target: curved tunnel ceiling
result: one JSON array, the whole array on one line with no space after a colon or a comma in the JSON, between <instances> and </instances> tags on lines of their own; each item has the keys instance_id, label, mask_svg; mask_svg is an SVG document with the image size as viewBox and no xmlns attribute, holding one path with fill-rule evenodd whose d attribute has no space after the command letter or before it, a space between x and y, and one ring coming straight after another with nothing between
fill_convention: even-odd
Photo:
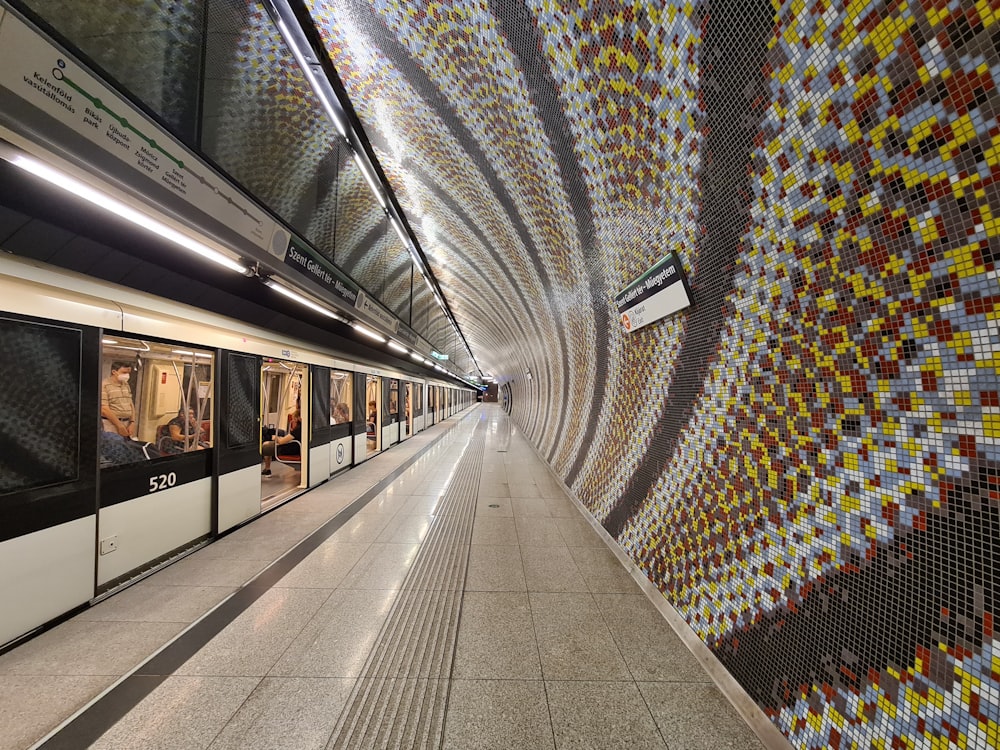
<instances>
[{"instance_id":1,"label":"curved tunnel ceiling","mask_svg":"<svg viewBox=\"0 0 1000 750\"><path fill-rule=\"evenodd\" d=\"M589 418L608 377L607 359L623 361L619 371L657 381L663 368L640 363L646 352L623 352L612 295L671 248L684 255L693 243L693 215L664 210L673 203L690 204L695 186L696 20L674 7L637 15L627 8L558 9L515 2L422 4L316 0L306 4L391 185L483 371L503 379L531 374L534 385L566 407L552 423L527 425L534 433L554 436L542 449L563 469L596 427ZM659 337L676 339L676 329L659 326ZM607 341L612 351L596 351L596 340Z\"/></svg>"}]
</instances>

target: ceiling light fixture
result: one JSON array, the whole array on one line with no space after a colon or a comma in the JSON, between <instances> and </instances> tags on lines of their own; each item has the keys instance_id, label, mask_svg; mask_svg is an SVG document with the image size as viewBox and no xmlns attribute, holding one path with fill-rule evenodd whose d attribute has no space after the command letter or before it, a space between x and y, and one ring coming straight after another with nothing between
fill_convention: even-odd
<instances>
[{"instance_id":1,"label":"ceiling light fixture","mask_svg":"<svg viewBox=\"0 0 1000 750\"><path fill-rule=\"evenodd\" d=\"M357 332L361 334L386 344L387 339L381 335L356 322L352 322L351 325Z\"/></svg>"},{"instance_id":2,"label":"ceiling light fixture","mask_svg":"<svg viewBox=\"0 0 1000 750\"><path fill-rule=\"evenodd\" d=\"M243 275L248 274L248 268L224 254L205 245L175 229L89 185L28 156L18 154L8 159L13 165L89 202L206 259Z\"/></svg>"},{"instance_id":3,"label":"ceiling light fixture","mask_svg":"<svg viewBox=\"0 0 1000 750\"><path fill-rule=\"evenodd\" d=\"M404 347L391 339L387 342L389 347L404 354L408 354L408 350Z\"/></svg>"},{"instance_id":4,"label":"ceiling light fixture","mask_svg":"<svg viewBox=\"0 0 1000 750\"><path fill-rule=\"evenodd\" d=\"M287 45L307 78L315 95L317 96L333 122L337 130L346 141L348 139L347 130L341 116L333 106L327 94L312 70L312 66L308 61L301 48L298 40L291 32L283 20L278 19L277 24Z\"/></svg>"},{"instance_id":5,"label":"ceiling light fixture","mask_svg":"<svg viewBox=\"0 0 1000 750\"><path fill-rule=\"evenodd\" d=\"M327 317L346 323L346 319L334 312L318 304L285 286L273 279L266 279L264 282L265 285L286 297Z\"/></svg>"},{"instance_id":6,"label":"ceiling light fixture","mask_svg":"<svg viewBox=\"0 0 1000 750\"><path fill-rule=\"evenodd\" d=\"M355 150L354 158L360 170L382 209L386 210L386 201L374 178L369 173L359 153Z\"/></svg>"}]
</instances>

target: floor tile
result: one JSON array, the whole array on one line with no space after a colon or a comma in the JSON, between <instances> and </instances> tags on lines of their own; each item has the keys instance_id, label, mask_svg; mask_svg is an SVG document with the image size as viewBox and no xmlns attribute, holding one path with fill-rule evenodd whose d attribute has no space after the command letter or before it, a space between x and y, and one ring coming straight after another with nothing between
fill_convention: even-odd
<instances>
[{"instance_id":1,"label":"floor tile","mask_svg":"<svg viewBox=\"0 0 1000 750\"><path fill-rule=\"evenodd\" d=\"M643 594L595 594L594 598L634 678L639 681L710 682L710 678L696 658L675 633L660 613Z\"/></svg>"},{"instance_id":2,"label":"floor tile","mask_svg":"<svg viewBox=\"0 0 1000 750\"><path fill-rule=\"evenodd\" d=\"M561 593L529 593L529 599L545 680L628 680L632 679L591 594Z\"/></svg>"},{"instance_id":3,"label":"floor tile","mask_svg":"<svg viewBox=\"0 0 1000 750\"><path fill-rule=\"evenodd\" d=\"M257 553L261 557L250 559L243 559L221 556L202 555L226 540L222 540L157 572L155 576L155 583L159 585L167 585L201 587L205 586L218 587L239 587L251 579L279 555L269 556L267 549Z\"/></svg>"},{"instance_id":4,"label":"floor tile","mask_svg":"<svg viewBox=\"0 0 1000 750\"><path fill-rule=\"evenodd\" d=\"M469 563L465 585L465 591L526 591L525 580L521 560L520 547L514 546L471 545Z\"/></svg>"},{"instance_id":5,"label":"floor tile","mask_svg":"<svg viewBox=\"0 0 1000 750\"><path fill-rule=\"evenodd\" d=\"M367 503L358 511L358 515L377 514L381 514L394 515L399 512L410 496L395 492L382 492Z\"/></svg>"},{"instance_id":6,"label":"floor tile","mask_svg":"<svg viewBox=\"0 0 1000 750\"><path fill-rule=\"evenodd\" d=\"M567 548L588 588L593 593L638 593L640 589L628 570L609 549L602 545L601 547L571 547Z\"/></svg>"},{"instance_id":7,"label":"floor tile","mask_svg":"<svg viewBox=\"0 0 1000 750\"><path fill-rule=\"evenodd\" d=\"M400 510L400 514L411 515L435 515L439 508L442 502L442 496L438 495L415 495L409 497Z\"/></svg>"},{"instance_id":8,"label":"floor tile","mask_svg":"<svg viewBox=\"0 0 1000 750\"><path fill-rule=\"evenodd\" d=\"M210 750L324 750L354 684L354 679L284 678L266 677L255 689L210 746Z\"/></svg>"},{"instance_id":9,"label":"floor tile","mask_svg":"<svg viewBox=\"0 0 1000 750\"><path fill-rule=\"evenodd\" d=\"M162 750L196 750L207 746L236 712L259 682L256 677L172 676L166 680L90 747L96 750Z\"/></svg>"},{"instance_id":10,"label":"floor tile","mask_svg":"<svg viewBox=\"0 0 1000 750\"><path fill-rule=\"evenodd\" d=\"M549 511L549 515L553 517L580 518L581 512L577 506L563 497L542 499Z\"/></svg>"},{"instance_id":11,"label":"floor tile","mask_svg":"<svg viewBox=\"0 0 1000 750\"><path fill-rule=\"evenodd\" d=\"M376 539L377 543L409 544L422 542L426 536L435 517L428 515L407 515L400 513L393 517Z\"/></svg>"},{"instance_id":12,"label":"floor tile","mask_svg":"<svg viewBox=\"0 0 1000 750\"><path fill-rule=\"evenodd\" d=\"M519 482L512 480L508 486L511 498L530 498L541 499L541 494L538 488L534 483L526 482Z\"/></svg>"},{"instance_id":13,"label":"floor tile","mask_svg":"<svg viewBox=\"0 0 1000 750\"><path fill-rule=\"evenodd\" d=\"M558 527L566 546L587 546L607 549L607 545L588 521L578 515L576 518L557 518L553 519Z\"/></svg>"},{"instance_id":14,"label":"floor tile","mask_svg":"<svg viewBox=\"0 0 1000 750\"><path fill-rule=\"evenodd\" d=\"M501 545L518 545L518 540L514 519L509 517L490 517L479 515L475 519L472 537L472 544Z\"/></svg>"},{"instance_id":15,"label":"floor tile","mask_svg":"<svg viewBox=\"0 0 1000 750\"><path fill-rule=\"evenodd\" d=\"M507 482L481 481L478 492L479 499L486 498L510 498L511 494Z\"/></svg>"},{"instance_id":16,"label":"floor tile","mask_svg":"<svg viewBox=\"0 0 1000 750\"><path fill-rule=\"evenodd\" d=\"M376 591L340 589L334 593L305 625L270 670L270 676L280 676L353 678L359 674L397 595L395 590L380 590Z\"/></svg>"},{"instance_id":17,"label":"floor tile","mask_svg":"<svg viewBox=\"0 0 1000 750\"><path fill-rule=\"evenodd\" d=\"M515 517L543 517L547 518L551 516L549 508L545 501L540 498L511 497L511 504Z\"/></svg>"},{"instance_id":18,"label":"floor tile","mask_svg":"<svg viewBox=\"0 0 1000 750\"><path fill-rule=\"evenodd\" d=\"M478 679L541 679L541 669L527 594L519 592L466 592L463 599L452 675L457 678Z\"/></svg>"},{"instance_id":19,"label":"floor tile","mask_svg":"<svg viewBox=\"0 0 1000 750\"><path fill-rule=\"evenodd\" d=\"M250 676L264 676L308 621L330 596L328 590L282 588L269 590L180 667L175 672L180 675Z\"/></svg>"},{"instance_id":20,"label":"floor tile","mask_svg":"<svg viewBox=\"0 0 1000 750\"><path fill-rule=\"evenodd\" d=\"M525 580L528 591L547 592L587 592L589 588L566 547L545 547L523 546L521 552Z\"/></svg>"},{"instance_id":21,"label":"floor tile","mask_svg":"<svg viewBox=\"0 0 1000 750\"><path fill-rule=\"evenodd\" d=\"M332 589L338 586L371 545L367 544L328 541L318 547L275 584L275 588L321 588Z\"/></svg>"},{"instance_id":22,"label":"floor tile","mask_svg":"<svg viewBox=\"0 0 1000 750\"><path fill-rule=\"evenodd\" d=\"M355 589L398 589L405 578L420 548L420 544L395 544L373 543L343 581L340 587Z\"/></svg>"},{"instance_id":23,"label":"floor tile","mask_svg":"<svg viewBox=\"0 0 1000 750\"><path fill-rule=\"evenodd\" d=\"M653 683L639 682L638 686L644 697L664 739L670 747L681 747L691 750L763 750L762 744L732 706L722 695L714 684L690 685L681 686L663 682Z\"/></svg>"},{"instance_id":24,"label":"floor tile","mask_svg":"<svg viewBox=\"0 0 1000 750\"><path fill-rule=\"evenodd\" d=\"M81 621L168 622L191 623L236 591L236 587L179 586L169 586L153 583L154 577L122 591L77 615L75 619Z\"/></svg>"},{"instance_id":25,"label":"floor tile","mask_svg":"<svg viewBox=\"0 0 1000 750\"><path fill-rule=\"evenodd\" d=\"M391 516L383 514L369 514L367 515L357 515L350 519L330 537L329 541L333 541L368 544L374 541L389 522Z\"/></svg>"},{"instance_id":26,"label":"floor tile","mask_svg":"<svg viewBox=\"0 0 1000 750\"><path fill-rule=\"evenodd\" d=\"M122 675L141 663L164 643L172 639L185 627L185 623L167 622L108 622L88 621L73 619L43 633L0 657L0 675Z\"/></svg>"},{"instance_id":27,"label":"floor tile","mask_svg":"<svg viewBox=\"0 0 1000 750\"><path fill-rule=\"evenodd\" d=\"M510 498L498 497L484 497L480 495L477 499L476 508L476 518L485 517L513 517L513 511L510 502Z\"/></svg>"},{"instance_id":28,"label":"floor tile","mask_svg":"<svg viewBox=\"0 0 1000 750\"><path fill-rule=\"evenodd\" d=\"M567 519L537 518L514 517L520 546L536 546L547 547L566 546L559 529L558 522Z\"/></svg>"},{"instance_id":29,"label":"floor tile","mask_svg":"<svg viewBox=\"0 0 1000 750\"><path fill-rule=\"evenodd\" d=\"M443 748L447 750L541 750L554 747L552 732L543 684L537 681L453 680L445 728Z\"/></svg>"},{"instance_id":30,"label":"floor tile","mask_svg":"<svg viewBox=\"0 0 1000 750\"><path fill-rule=\"evenodd\" d=\"M556 748L590 748L597 750L667 749L639 691L634 683L590 681L545 681ZM686 749L691 746L681 743L673 747Z\"/></svg>"},{"instance_id":31,"label":"floor tile","mask_svg":"<svg viewBox=\"0 0 1000 750\"><path fill-rule=\"evenodd\" d=\"M21 750L30 746L57 726L66 717L78 710L118 678L114 676L31 676L7 675L0 677L0 750Z\"/></svg>"}]
</instances>

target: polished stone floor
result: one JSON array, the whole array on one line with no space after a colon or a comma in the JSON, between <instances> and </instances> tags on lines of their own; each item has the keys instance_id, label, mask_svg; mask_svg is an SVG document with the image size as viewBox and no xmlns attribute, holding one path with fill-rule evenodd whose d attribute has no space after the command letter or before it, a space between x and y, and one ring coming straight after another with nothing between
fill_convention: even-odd
<instances>
[{"instance_id":1,"label":"polished stone floor","mask_svg":"<svg viewBox=\"0 0 1000 750\"><path fill-rule=\"evenodd\" d=\"M335 748L401 747L488 748L667 748L681 750L763 747L633 578L500 409L481 405L437 425L0 657L0 748L26 748L48 737L43 747L152 748Z\"/></svg>"}]
</instances>

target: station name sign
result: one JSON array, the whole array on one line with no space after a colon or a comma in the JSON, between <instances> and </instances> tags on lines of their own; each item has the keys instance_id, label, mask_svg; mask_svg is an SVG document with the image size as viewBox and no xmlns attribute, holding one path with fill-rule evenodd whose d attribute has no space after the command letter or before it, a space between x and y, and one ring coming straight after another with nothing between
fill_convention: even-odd
<instances>
[{"instance_id":1,"label":"station name sign","mask_svg":"<svg viewBox=\"0 0 1000 750\"><path fill-rule=\"evenodd\" d=\"M615 301L622 324L627 332L636 330L687 307L691 304L683 269L675 253L669 253L638 278L615 296Z\"/></svg>"},{"instance_id":2,"label":"station name sign","mask_svg":"<svg viewBox=\"0 0 1000 750\"><path fill-rule=\"evenodd\" d=\"M304 243L298 242L294 237L289 240L284 260L286 264L309 277L335 296L353 305L357 302L359 291L355 285L339 274L332 265L316 256Z\"/></svg>"}]
</instances>

